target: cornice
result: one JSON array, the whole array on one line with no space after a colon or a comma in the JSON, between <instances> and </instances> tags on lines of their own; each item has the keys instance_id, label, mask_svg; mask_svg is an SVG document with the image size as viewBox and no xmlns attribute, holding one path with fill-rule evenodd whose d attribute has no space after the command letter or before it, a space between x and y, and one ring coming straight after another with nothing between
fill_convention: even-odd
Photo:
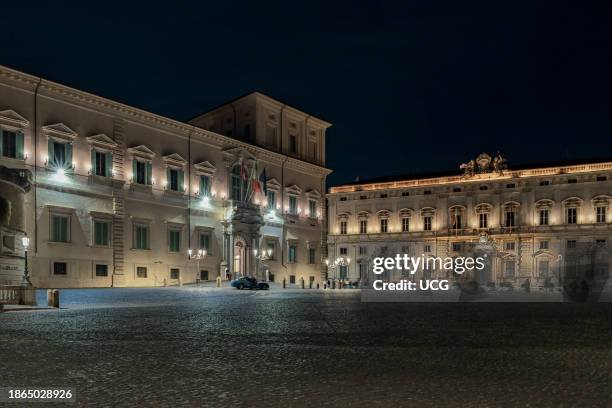
<instances>
[{"instance_id":1,"label":"cornice","mask_svg":"<svg viewBox=\"0 0 612 408\"><path fill-rule=\"evenodd\" d=\"M284 155L197 127L193 125L172 119L108 99L18 71L0 65L0 78L21 84L23 88L36 87L40 80L39 92L45 93L50 97L57 96L80 104L86 105L130 119L162 127L175 132L175 136L186 138L190 135L201 137L224 148L231 147L240 147L254 154L257 158L265 160L273 164L281 164L287 159L286 163L296 170L308 174L323 177L329 175L332 171L326 168L296 159L290 158Z\"/></svg>"}]
</instances>

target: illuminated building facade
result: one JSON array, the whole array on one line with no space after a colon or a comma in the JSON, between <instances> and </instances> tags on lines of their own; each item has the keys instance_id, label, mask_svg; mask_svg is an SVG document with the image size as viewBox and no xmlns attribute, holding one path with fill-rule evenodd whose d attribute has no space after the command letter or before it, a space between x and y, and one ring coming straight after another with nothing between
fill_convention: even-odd
<instances>
[{"instance_id":1,"label":"illuminated building facade","mask_svg":"<svg viewBox=\"0 0 612 408\"><path fill-rule=\"evenodd\" d=\"M319 282L323 270L321 262L326 232L324 202L325 180L330 171L325 168L325 133L330 124L257 92L246 95L186 123L164 117L4 67L0 67L0 164L12 169L29 169L32 174L32 187L25 196L25 231L30 238L29 262L33 285L42 287L161 286L246 275L298 284L301 280Z\"/></svg>"},{"instance_id":2,"label":"illuminated building facade","mask_svg":"<svg viewBox=\"0 0 612 408\"><path fill-rule=\"evenodd\" d=\"M473 160L460 166L463 172L419 177L387 178L332 187L327 197L329 225L328 248L330 262L329 277L366 281L372 278L371 263L374 257L406 253L412 256L460 257L489 255L487 267L481 273L465 274L465 279L476 279L484 285L518 287L528 280L531 287L550 287L562 284L563 276L585 274L592 278L607 279L610 260L610 237L612 230L610 207L612 191L612 161L555 166L508 168L504 158L483 153ZM446 271L420 270L415 276L448 277ZM391 279L405 278L399 271L391 272ZM334 265L334 260L342 260L345 266Z\"/></svg>"}]
</instances>

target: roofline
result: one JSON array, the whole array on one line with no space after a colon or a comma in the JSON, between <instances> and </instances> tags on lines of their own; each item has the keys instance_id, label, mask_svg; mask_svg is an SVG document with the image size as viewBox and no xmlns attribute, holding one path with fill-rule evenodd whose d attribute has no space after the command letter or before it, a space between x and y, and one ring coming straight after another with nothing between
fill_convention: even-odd
<instances>
[{"instance_id":1,"label":"roofline","mask_svg":"<svg viewBox=\"0 0 612 408\"><path fill-rule=\"evenodd\" d=\"M312 120L316 121L327 128L331 127L332 124L320 118L307 113L295 107L277 99L273 98L258 91L253 91L216 106L207 111L197 115L187 121L188 123L205 116L214 113L214 112L233 104L252 95L263 99L270 103L277 104L284 108L288 108L291 110Z\"/></svg>"},{"instance_id":2,"label":"roofline","mask_svg":"<svg viewBox=\"0 0 612 408\"><path fill-rule=\"evenodd\" d=\"M83 108L88 104L96 107L98 111L106 110L133 120L152 123L158 127L162 126L175 132L176 136L180 137L179 131L185 136L193 133L201 135L230 146L241 147L268 156L268 160L274 159L280 162L288 161L315 171L326 176L332 173L331 169L289 156L204 129L194 125L166 117L84 91L4 66L0 64L0 79L18 82L21 89L28 91L24 84L32 88L28 90L33 93L37 86L42 90L57 94L57 96L78 101ZM7 81L3 81L2 85L13 86Z\"/></svg>"},{"instance_id":3,"label":"roofline","mask_svg":"<svg viewBox=\"0 0 612 408\"><path fill-rule=\"evenodd\" d=\"M563 166L546 166L515 170L505 170L501 173L492 172L467 176L463 174L442 176L426 178L418 178L393 181L369 182L345 184L331 187L328 195L366 191L384 190L439 185L461 183L483 182L505 180L520 178L561 175L566 174L576 174L594 172L605 170L612 170L612 159L607 159L607 161Z\"/></svg>"}]
</instances>

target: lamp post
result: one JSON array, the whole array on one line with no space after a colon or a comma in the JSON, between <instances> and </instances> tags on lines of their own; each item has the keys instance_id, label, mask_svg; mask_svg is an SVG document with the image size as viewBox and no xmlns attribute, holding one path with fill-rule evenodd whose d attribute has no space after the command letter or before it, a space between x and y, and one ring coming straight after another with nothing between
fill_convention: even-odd
<instances>
[{"instance_id":1,"label":"lamp post","mask_svg":"<svg viewBox=\"0 0 612 408\"><path fill-rule=\"evenodd\" d=\"M254 256L257 261L257 273L259 270L259 266L260 262L265 261L269 259L271 259L272 253L272 249L268 248L267 250L262 250L254 249L253 252ZM267 277L265 277L264 281L268 281Z\"/></svg>"},{"instance_id":2,"label":"lamp post","mask_svg":"<svg viewBox=\"0 0 612 408\"><path fill-rule=\"evenodd\" d=\"M188 258L189 260L193 259L197 260L197 270L196 277L200 272L200 260L206 258L207 254L207 250L205 249L198 249L195 255L192 249L188 249ZM198 278L195 279L198 280Z\"/></svg>"},{"instance_id":3,"label":"lamp post","mask_svg":"<svg viewBox=\"0 0 612 408\"><path fill-rule=\"evenodd\" d=\"M22 286L32 286L30 279L28 267L28 256L29 238L25 234L22 238L22 244L24 248L24 259L25 263L24 268L24 272L21 283Z\"/></svg>"},{"instance_id":4,"label":"lamp post","mask_svg":"<svg viewBox=\"0 0 612 408\"><path fill-rule=\"evenodd\" d=\"M332 270L333 271L340 268L341 267L348 267L350 264L351 259L348 257L341 256L341 257L336 258L333 263L330 264L329 259L325 259L325 263L327 268Z\"/></svg>"}]
</instances>

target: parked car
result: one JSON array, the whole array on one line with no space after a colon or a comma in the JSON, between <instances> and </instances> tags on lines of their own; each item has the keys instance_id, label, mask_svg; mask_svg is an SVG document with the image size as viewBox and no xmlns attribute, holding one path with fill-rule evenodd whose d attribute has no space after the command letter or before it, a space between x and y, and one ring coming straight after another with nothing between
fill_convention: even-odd
<instances>
[{"instance_id":1,"label":"parked car","mask_svg":"<svg viewBox=\"0 0 612 408\"><path fill-rule=\"evenodd\" d=\"M240 290L245 289L250 289L265 290L269 289L269 285L264 282L258 282L255 278L247 277L242 277L237 279L236 279L231 282L231 286L232 286Z\"/></svg>"}]
</instances>

